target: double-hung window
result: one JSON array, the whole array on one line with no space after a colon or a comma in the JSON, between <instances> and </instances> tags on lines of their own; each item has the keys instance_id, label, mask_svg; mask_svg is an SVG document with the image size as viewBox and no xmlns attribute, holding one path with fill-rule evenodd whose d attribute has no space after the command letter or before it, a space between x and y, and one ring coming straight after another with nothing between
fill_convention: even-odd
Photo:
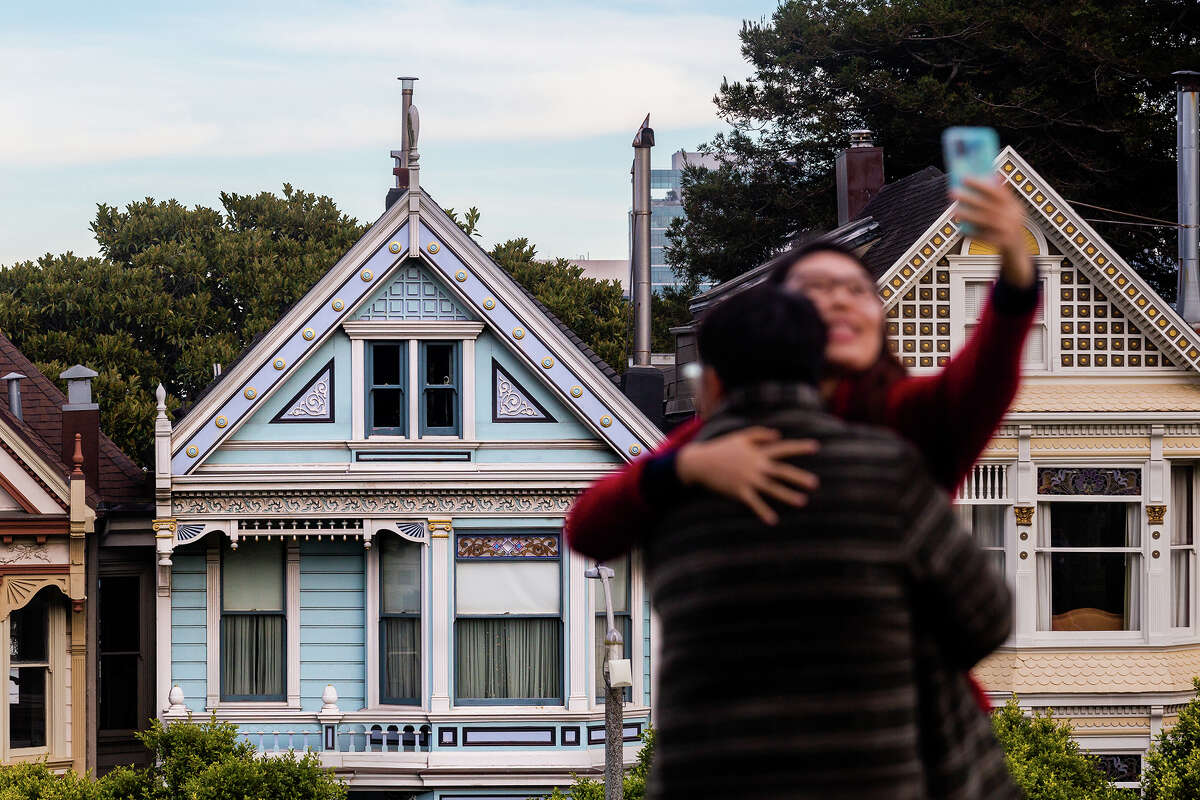
<instances>
[{"instance_id":1,"label":"double-hung window","mask_svg":"<svg viewBox=\"0 0 1200 800\"><path fill-rule=\"evenodd\" d=\"M459 395L460 369L458 354L458 344L453 342L420 341L421 363L419 373L421 377L420 422L422 435L457 435L460 431Z\"/></svg>"},{"instance_id":2,"label":"double-hung window","mask_svg":"<svg viewBox=\"0 0 1200 800\"><path fill-rule=\"evenodd\" d=\"M955 505L955 510L963 527L968 531L987 555L990 562L999 575L1005 576L1005 524L1012 506L995 504L973 504L971 505Z\"/></svg>"},{"instance_id":3,"label":"double-hung window","mask_svg":"<svg viewBox=\"0 0 1200 800\"><path fill-rule=\"evenodd\" d=\"M610 580L610 587L615 627L621 633L623 641L622 658L630 658L632 632L630 586L630 556L626 555L619 559L604 564L613 569L614 575ZM603 585L599 580L592 580L594 613L595 689L597 700L602 703L605 699L603 669L607 651L605 643L607 628L607 618ZM632 689L626 686L624 693L626 702L632 701Z\"/></svg>"},{"instance_id":4,"label":"double-hung window","mask_svg":"<svg viewBox=\"0 0 1200 800\"><path fill-rule=\"evenodd\" d=\"M455 642L455 690L459 703L561 704L563 692L563 669L560 537L556 534L459 534L456 538L455 594L456 598Z\"/></svg>"},{"instance_id":5,"label":"double-hung window","mask_svg":"<svg viewBox=\"0 0 1200 800\"><path fill-rule=\"evenodd\" d=\"M1080 499L1075 501L1043 502L1039 508L1039 549L1037 565L1038 603L1038 629L1051 631L1129 631L1141 629L1142 572L1140 502L1093 501Z\"/></svg>"},{"instance_id":6,"label":"double-hung window","mask_svg":"<svg viewBox=\"0 0 1200 800\"><path fill-rule=\"evenodd\" d=\"M366 367L368 385L367 398L367 425L370 434L406 435L408 415L405 388L407 384L407 343L400 341L370 342Z\"/></svg>"},{"instance_id":7,"label":"double-hung window","mask_svg":"<svg viewBox=\"0 0 1200 800\"><path fill-rule=\"evenodd\" d=\"M221 570L221 609L220 674L222 700L252 700L281 701L285 699L285 552L283 541L243 540L237 551L223 544Z\"/></svg>"},{"instance_id":8,"label":"double-hung window","mask_svg":"<svg viewBox=\"0 0 1200 800\"><path fill-rule=\"evenodd\" d=\"M43 748L47 746L48 700L50 685L50 618L51 602L49 592L43 590L21 609L11 612L9 618L8 749Z\"/></svg>"},{"instance_id":9,"label":"double-hung window","mask_svg":"<svg viewBox=\"0 0 1200 800\"><path fill-rule=\"evenodd\" d=\"M1193 588L1195 569L1195 519L1194 468L1190 465L1175 465L1171 469L1172 489L1170 512L1171 516L1170 564L1171 568L1171 627L1186 628L1192 625Z\"/></svg>"},{"instance_id":10,"label":"double-hung window","mask_svg":"<svg viewBox=\"0 0 1200 800\"><path fill-rule=\"evenodd\" d=\"M421 701L421 545L388 534L380 539L380 629L381 675L380 697L381 703L416 705Z\"/></svg>"}]
</instances>

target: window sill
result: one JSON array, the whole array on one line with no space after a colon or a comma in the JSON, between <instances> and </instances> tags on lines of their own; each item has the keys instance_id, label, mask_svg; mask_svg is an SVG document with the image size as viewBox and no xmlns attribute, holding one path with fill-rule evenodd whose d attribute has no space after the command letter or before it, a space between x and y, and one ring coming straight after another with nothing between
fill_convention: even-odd
<instances>
[{"instance_id":1,"label":"window sill","mask_svg":"<svg viewBox=\"0 0 1200 800\"><path fill-rule=\"evenodd\" d=\"M303 709L299 703L291 704L285 701L235 700L221 700L217 705L207 707L205 711L213 713L220 713L228 711L268 711L272 712L284 710L293 711L299 711Z\"/></svg>"}]
</instances>

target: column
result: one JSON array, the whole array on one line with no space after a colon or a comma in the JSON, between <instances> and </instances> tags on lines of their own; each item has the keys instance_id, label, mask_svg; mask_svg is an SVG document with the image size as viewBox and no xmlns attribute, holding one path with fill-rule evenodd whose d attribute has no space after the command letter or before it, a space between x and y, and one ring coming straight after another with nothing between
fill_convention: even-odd
<instances>
[{"instance_id":1,"label":"column","mask_svg":"<svg viewBox=\"0 0 1200 800\"><path fill-rule=\"evenodd\" d=\"M452 520L445 518L429 518L428 523L431 545L432 579L431 592L432 598L430 614L433 636L432 651L429 656L433 681L430 709L431 713L444 713L450 710L449 674L450 632L450 620L453 613L453 604L449 589L451 561L450 550L453 528Z\"/></svg>"},{"instance_id":2,"label":"column","mask_svg":"<svg viewBox=\"0 0 1200 800\"><path fill-rule=\"evenodd\" d=\"M587 628L595 617L586 601L587 596L584 572L588 566L586 557L573 550L568 550L567 573L568 603L564 604L568 613L565 623L569 644L569 693L567 704L568 711L587 711L592 690L587 681L587 667L592 657L587 647L588 635ZM597 585L596 590L602 591Z\"/></svg>"}]
</instances>

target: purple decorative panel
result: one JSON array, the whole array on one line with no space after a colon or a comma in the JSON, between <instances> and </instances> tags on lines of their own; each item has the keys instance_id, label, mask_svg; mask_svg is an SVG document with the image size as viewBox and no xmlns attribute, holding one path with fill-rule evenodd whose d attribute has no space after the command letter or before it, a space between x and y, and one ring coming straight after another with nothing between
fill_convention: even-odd
<instances>
[{"instance_id":1,"label":"purple decorative panel","mask_svg":"<svg viewBox=\"0 0 1200 800\"><path fill-rule=\"evenodd\" d=\"M1039 468L1037 494L1042 495L1075 495L1140 496L1142 492L1141 470L1137 468Z\"/></svg>"},{"instance_id":2,"label":"purple decorative panel","mask_svg":"<svg viewBox=\"0 0 1200 800\"><path fill-rule=\"evenodd\" d=\"M459 535L457 539L456 555L458 559L478 559L497 558L506 559L519 558L542 559L555 559L559 557L560 551L559 535Z\"/></svg>"}]
</instances>

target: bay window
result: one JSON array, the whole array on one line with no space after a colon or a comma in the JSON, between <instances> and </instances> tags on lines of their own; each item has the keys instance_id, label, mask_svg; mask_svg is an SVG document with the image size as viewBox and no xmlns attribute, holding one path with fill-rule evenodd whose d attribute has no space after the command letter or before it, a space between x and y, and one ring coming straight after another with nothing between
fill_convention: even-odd
<instances>
[{"instance_id":1,"label":"bay window","mask_svg":"<svg viewBox=\"0 0 1200 800\"><path fill-rule=\"evenodd\" d=\"M389 704L419 704L421 669L421 545L401 539L393 535L386 535L380 539L380 626L381 672L380 701Z\"/></svg>"},{"instance_id":2,"label":"bay window","mask_svg":"<svg viewBox=\"0 0 1200 800\"><path fill-rule=\"evenodd\" d=\"M460 534L456 537L455 593L455 689L459 703L554 704L562 703L563 677L560 542L557 534L490 535Z\"/></svg>"},{"instance_id":3,"label":"bay window","mask_svg":"<svg viewBox=\"0 0 1200 800\"><path fill-rule=\"evenodd\" d=\"M236 551L223 543L221 558L220 680L222 700L258 700L281 701L285 699L285 567L283 541L244 540Z\"/></svg>"},{"instance_id":4,"label":"bay window","mask_svg":"<svg viewBox=\"0 0 1200 800\"><path fill-rule=\"evenodd\" d=\"M613 569L614 575L610 580L610 586L615 625L623 639L622 658L628 658L631 651L632 628L630 586L630 555L604 564ZM601 580L590 581L594 599L594 641L595 691L598 702L603 702L605 698L603 667L606 655L607 618L604 592ZM624 691L626 701L632 701L632 688L626 687Z\"/></svg>"},{"instance_id":5,"label":"bay window","mask_svg":"<svg viewBox=\"0 0 1200 800\"><path fill-rule=\"evenodd\" d=\"M9 620L8 749L43 748L47 747L48 709L48 697L50 685L50 624L51 596L49 591L43 590L23 607L10 613ZM57 703L65 702L60 698Z\"/></svg>"}]
</instances>

